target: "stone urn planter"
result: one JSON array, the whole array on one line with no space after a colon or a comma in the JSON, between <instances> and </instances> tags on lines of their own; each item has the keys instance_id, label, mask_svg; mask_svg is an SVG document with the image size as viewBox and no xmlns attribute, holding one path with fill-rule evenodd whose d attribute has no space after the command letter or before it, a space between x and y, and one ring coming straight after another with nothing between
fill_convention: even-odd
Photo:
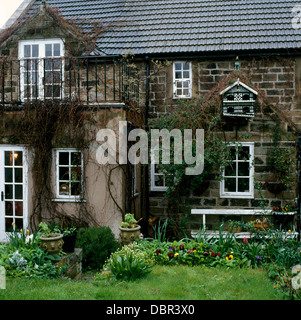
<instances>
[{"instance_id":1,"label":"stone urn planter","mask_svg":"<svg viewBox=\"0 0 301 320\"><path fill-rule=\"evenodd\" d=\"M41 243L40 244L41 248L47 252L52 255L55 255L59 253L63 246L64 241L63 240L63 234L50 234L46 236L41 236L40 239Z\"/></svg>"},{"instance_id":2,"label":"stone urn planter","mask_svg":"<svg viewBox=\"0 0 301 320\"><path fill-rule=\"evenodd\" d=\"M136 240L139 236L141 232L140 233L141 226L137 226L133 228L131 228L119 227L120 231L120 235L122 242L126 245Z\"/></svg>"}]
</instances>

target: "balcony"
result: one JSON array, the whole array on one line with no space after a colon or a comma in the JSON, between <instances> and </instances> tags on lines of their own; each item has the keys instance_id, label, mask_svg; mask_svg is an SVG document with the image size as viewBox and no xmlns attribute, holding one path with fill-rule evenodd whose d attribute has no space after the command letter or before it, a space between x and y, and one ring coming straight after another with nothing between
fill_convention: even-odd
<instances>
[{"instance_id":1,"label":"balcony","mask_svg":"<svg viewBox=\"0 0 301 320\"><path fill-rule=\"evenodd\" d=\"M26 103L33 103L37 101L76 102L81 105L85 105L89 106L114 103L125 103L139 100L139 83L135 74L124 59L116 56L106 57L87 57L73 57L14 60L4 56L0 60L0 107L19 107Z\"/></svg>"}]
</instances>

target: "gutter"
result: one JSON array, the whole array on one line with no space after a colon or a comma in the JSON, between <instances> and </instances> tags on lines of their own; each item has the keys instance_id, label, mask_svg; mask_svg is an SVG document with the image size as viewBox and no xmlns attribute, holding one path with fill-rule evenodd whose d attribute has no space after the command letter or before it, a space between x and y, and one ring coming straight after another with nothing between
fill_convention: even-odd
<instances>
[{"instance_id":1,"label":"gutter","mask_svg":"<svg viewBox=\"0 0 301 320\"><path fill-rule=\"evenodd\" d=\"M149 105L150 87L150 64L149 57L147 56L145 57L146 65L146 88L145 109L145 118L144 120L145 130L148 131L149 109ZM144 188L144 197L145 201L144 202L144 206L143 210L148 221L150 213L149 202L149 166L147 165L145 166L144 167L144 184L143 182Z\"/></svg>"},{"instance_id":2,"label":"gutter","mask_svg":"<svg viewBox=\"0 0 301 320\"><path fill-rule=\"evenodd\" d=\"M133 54L138 59L147 59L145 58L152 59L162 60L177 59L218 59L231 58L239 56L240 58L270 56L301 56L301 48L296 48L294 49L265 50L241 51L240 50L232 51L208 51L203 53L199 53L203 51L193 52L186 52L164 53L156 53L150 54L152 53L144 54Z\"/></svg>"},{"instance_id":3,"label":"gutter","mask_svg":"<svg viewBox=\"0 0 301 320\"><path fill-rule=\"evenodd\" d=\"M297 168L298 172L297 191L297 204L296 202L297 208L297 229L299 240L300 241L301 241L301 237L300 233L301 229L301 194L300 196L301 190L301 136L299 136L297 140L298 151L297 154Z\"/></svg>"}]
</instances>

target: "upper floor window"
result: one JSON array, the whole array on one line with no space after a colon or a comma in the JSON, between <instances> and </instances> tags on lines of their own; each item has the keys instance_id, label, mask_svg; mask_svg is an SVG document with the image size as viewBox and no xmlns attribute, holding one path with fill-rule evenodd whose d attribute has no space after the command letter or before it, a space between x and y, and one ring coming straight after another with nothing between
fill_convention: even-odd
<instances>
[{"instance_id":1,"label":"upper floor window","mask_svg":"<svg viewBox=\"0 0 301 320\"><path fill-rule=\"evenodd\" d=\"M63 99L63 78L64 62L63 58L64 54L64 47L62 39L48 39L46 40L23 40L19 41L20 77L21 101L29 101L37 99L41 100L50 99Z\"/></svg>"},{"instance_id":2,"label":"upper floor window","mask_svg":"<svg viewBox=\"0 0 301 320\"><path fill-rule=\"evenodd\" d=\"M173 63L173 97L176 98L191 98L192 96L192 77L191 66L191 62L185 62L179 61Z\"/></svg>"},{"instance_id":3,"label":"upper floor window","mask_svg":"<svg viewBox=\"0 0 301 320\"><path fill-rule=\"evenodd\" d=\"M254 171L253 161L254 159L254 142L246 142L238 145L231 145L231 159L225 169L223 173L223 178L221 183L220 197L239 198L253 198L254 194L254 183L253 179Z\"/></svg>"}]
</instances>

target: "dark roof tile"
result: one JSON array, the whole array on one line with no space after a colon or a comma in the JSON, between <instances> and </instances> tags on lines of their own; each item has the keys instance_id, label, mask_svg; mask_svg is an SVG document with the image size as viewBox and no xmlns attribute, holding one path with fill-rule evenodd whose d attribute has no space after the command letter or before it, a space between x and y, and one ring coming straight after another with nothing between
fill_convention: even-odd
<instances>
[{"instance_id":1,"label":"dark roof tile","mask_svg":"<svg viewBox=\"0 0 301 320\"><path fill-rule=\"evenodd\" d=\"M254 0L250 1L232 0L178 0L47 0L47 5L59 9L63 16L69 19L93 19L105 22L117 22L118 27L113 30L109 29L98 39L97 45L100 50L110 54L124 54L130 52L137 54L142 54L182 52L182 53L239 50L301 49L301 29L296 30L292 28L291 21L293 17L292 8L296 5L301 5L299 0L284 1L280 0ZM31 10L30 15L40 5L40 1L36 0Z\"/></svg>"}]
</instances>

